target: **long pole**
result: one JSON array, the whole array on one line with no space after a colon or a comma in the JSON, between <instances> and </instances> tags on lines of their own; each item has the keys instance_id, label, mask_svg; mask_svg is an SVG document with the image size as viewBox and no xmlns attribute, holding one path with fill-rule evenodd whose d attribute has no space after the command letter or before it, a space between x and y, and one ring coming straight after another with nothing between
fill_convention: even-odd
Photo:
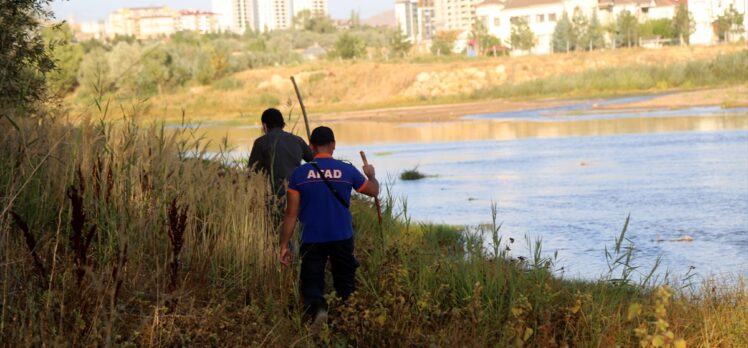
<instances>
[{"instance_id":1,"label":"long pole","mask_svg":"<svg viewBox=\"0 0 748 348\"><path fill-rule=\"evenodd\" d=\"M299 102L302 112L304 118L307 135L307 138L311 146L311 133L307 114L303 101L301 94L294 77L292 76L291 75L290 79L292 82Z\"/></svg>"},{"instance_id":2,"label":"long pole","mask_svg":"<svg viewBox=\"0 0 748 348\"><path fill-rule=\"evenodd\" d=\"M311 135L310 128L306 111L300 91L294 77L292 75L290 78L294 86L295 91L297 96L304 118L308 139L311 146ZM379 225L381 226L382 222L381 207L378 197L375 197L375 203L377 211ZM361 157L365 165L369 165L367 160L364 152L360 151Z\"/></svg>"},{"instance_id":3,"label":"long pole","mask_svg":"<svg viewBox=\"0 0 748 348\"><path fill-rule=\"evenodd\" d=\"M374 197L378 220L379 225L383 224L382 223L382 219L381 206L378 197ZM365 151L360 151L360 155L362 159L364 166L368 166L368 161L364 152Z\"/></svg>"}]
</instances>

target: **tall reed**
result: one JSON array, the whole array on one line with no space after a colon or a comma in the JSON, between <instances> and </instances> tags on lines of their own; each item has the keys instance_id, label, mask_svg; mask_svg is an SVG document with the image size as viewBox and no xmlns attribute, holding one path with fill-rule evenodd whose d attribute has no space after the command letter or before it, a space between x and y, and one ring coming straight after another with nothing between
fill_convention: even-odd
<instances>
[{"instance_id":1,"label":"tall reed","mask_svg":"<svg viewBox=\"0 0 748 348\"><path fill-rule=\"evenodd\" d=\"M667 336L666 342L699 346L745 346L748 318L745 283L738 287L707 283L694 293L655 291L666 279L635 282L632 271L634 255L625 244L625 228L609 254L612 276L598 281L565 280L554 274L554 259L543 253L540 242L531 242L526 253L520 250L514 236L500 228L500 213L494 205L492 225L469 228L416 223L407 214L407 201L383 196L383 221L380 226L371 200L355 199L352 206L356 236L356 254L361 264L358 273L358 290L344 306L330 294L332 320L320 336L312 336L302 321L298 288L298 263L283 269L278 261L278 240L272 225L270 189L267 179L231 163L225 145L219 153L210 153L199 131L184 127L171 131L159 125L142 126L128 116L115 122L103 106L99 120L84 119L74 124L51 119L21 121L18 129L0 122L0 262L0 341L9 345L278 346L325 344L339 346L426 345L451 346L627 346L660 342L660 336Z\"/></svg>"}]
</instances>

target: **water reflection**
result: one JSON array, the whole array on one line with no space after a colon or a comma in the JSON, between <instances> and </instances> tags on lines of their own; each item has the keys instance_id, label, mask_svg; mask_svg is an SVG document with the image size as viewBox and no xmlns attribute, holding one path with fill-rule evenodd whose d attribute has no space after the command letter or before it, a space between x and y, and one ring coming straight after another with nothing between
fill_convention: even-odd
<instances>
[{"instance_id":1,"label":"water reflection","mask_svg":"<svg viewBox=\"0 0 748 348\"><path fill-rule=\"evenodd\" d=\"M717 116L683 116L587 119L577 119L560 122L556 120L531 121L519 120L466 120L426 124L403 124L387 122L355 121L326 123L335 131L338 145L449 142L483 140L508 140L528 138L548 138L578 136L599 136L621 134L696 131L713 131L739 129L748 129L748 112L744 114L728 114ZM216 149L223 138L228 136L229 144L238 152L245 153L249 151L254 140L261 135L261 129L257 126L252 127L233 125L207 124L200 127L207 139L211 139L214 145L212 149ZM305 138L304 129L295 128L291 131ZM320 124L312 123L312 127Z\"/></svg>"}]
</instances>

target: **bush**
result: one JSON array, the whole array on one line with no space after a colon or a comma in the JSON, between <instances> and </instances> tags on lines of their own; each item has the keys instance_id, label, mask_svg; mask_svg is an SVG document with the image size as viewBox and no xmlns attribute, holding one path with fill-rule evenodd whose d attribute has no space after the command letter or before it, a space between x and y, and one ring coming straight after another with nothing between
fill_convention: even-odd
<instances>
[{"instance_id":1,"label":"bush","mask_svg":"<svg viewBox=\"0 0 748 348\"><path fill-rule=\"evenodd\" d=\"M235 90L239 89L243 87L245 83L241 80L237 80L231 77L226 77L216 81L212 83L212 87L219 90L228 91Z\"/></svg>"},{"instance_id":2,"label":"bush","mask_svg":"<svg viewBox=\"0 0 748 348\"><path fill-rule=\"evenodd\" d=\"M402 172L400 176L400 179L406 181L419 180L427 177L425 175L417 170L417 166L415 168Z\"/></svg>"},{"instance_id":3,"label":"bush","mask_svg":"<svg viewBox=\"0 0 748 348\"><path fill-rule=\"evenodd\" d=\"M341 35L335 45L335 50L331 54L335 57L339 57L343 59L352 59L359 58L364 56L366 52L366 46L362 40L356 36L345 33Z\"/></svg>"}]
</instances>

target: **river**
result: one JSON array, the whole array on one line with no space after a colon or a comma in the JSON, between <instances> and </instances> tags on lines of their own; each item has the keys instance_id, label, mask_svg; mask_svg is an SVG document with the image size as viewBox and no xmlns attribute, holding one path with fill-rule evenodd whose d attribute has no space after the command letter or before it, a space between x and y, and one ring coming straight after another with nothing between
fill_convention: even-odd
<instances>
[{"instance_id":1,"label":"river","mask_svg":"<svg viewBox=\"0 0 748 348\"><path fill-rule=\"evenodd\" d=\"M695 107L691 108L646 110L625 108L625 104L651 97L637 97L574 103L556 108L534 109L469 116L454 122L416 124L360 121L330 123L338 138L336 156L360 165L358 150L366 151L381 180L389 182L394 195L407 201L408 214L416 221L474 226L491 222L491 204L496 202L503 239L514 238L511 256L530 256L526 240L542 239L544 255L557 255L555 269L567 277L594 279L606 273L605 247L612 248L628 215L630 219L627 237L635 248L635 263L641 272L650 270L658 256L663 260L657 275L663 277L666 272L681 279L689 272L700 277L737 278L748 274L748 108ZM254 139L260 132L256 125L203 124L202 131L217 141L227 135L237 157L246 156ZM403 170L416 168L430 177L417 181L401 181L398 176ZM615 109L598 109L610 105L623 106Z\"/></svg>"}]
</instances>

